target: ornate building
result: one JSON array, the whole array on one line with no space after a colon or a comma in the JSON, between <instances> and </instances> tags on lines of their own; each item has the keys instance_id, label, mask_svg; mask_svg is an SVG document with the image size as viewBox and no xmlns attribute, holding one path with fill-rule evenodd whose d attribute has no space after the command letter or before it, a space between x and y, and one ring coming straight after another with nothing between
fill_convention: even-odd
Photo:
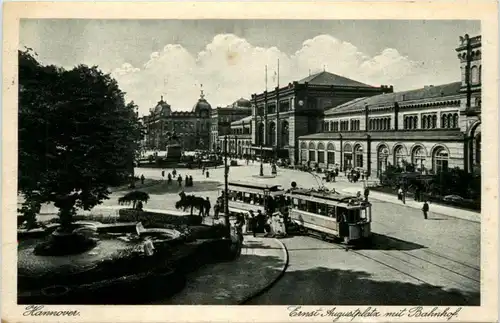
<instances>
[{"instance_id":1,"label":"ornate building","mask_svg":"<svg viewBox=\"0 0 500 323\"><path fill-rule=\"evenodd\" d=\"M290 83L284 87L277 87L272 91L252 95L252 109L251 132L252 154L259 155L262 149L264 155L277 157L290 158L292 163L296 163L299 159L298 138L304 135L322 132L322 123L325 109L329 108L360 97L368 97L385 93L391 93L393 90L392 86L373 87L338 75L324 71L317 74L311 75L301 80Z\"/></svg>"},{"instance_id":2,"label":"ornate building","mask_svg":"<svg viewBox=\"0 0 500 323\"><path fill-rule=\"evenodd\" d=\"M149 115L143 117L143 121L146 128L146 149L164 150L167 144L168 132L174 132L179 136L181 145L184 150L209 149L211 106L205 98L202 90L199 99L193 107L191 111L171 111L171 106L163 100L163 95L153 110L152 108Z\"/></svg>"},{"instance_id":3,"label":"ornate building","mask_svg":"<svg viewBox=\"0 0 500 323\"><path fill-rule=\"evenodd\" d=\"M389 164L398 165L405 163L413 164L417 170L428 173L435 173L447 168L458 167L470 172L479 170L481 158L481 36L470 38L466 35L461 37L459 46L456 50L460 62L461 80L454 83L425 87L420 89L395 93L386 93L368 97L361 95L356 99L333 107L327 110L322 118L321 132L305 134L298 137L298 163L318 163L320 167L326 168L335 166L344 169L360 167L375 175L381 174Z\"/></svg>"},{"instance_id":4,"label":"ornate building","mask_svg":"<svg viewBox=\"0 0 500 323\"><path fill-rule=\"evenodd\" d=\"M215 152L218 148L223 149L223 140L225 135L231 135L231 123L237 120L240 120L251 115L252 110L250 101L243 98L240 99L225 107L218 107L212 111L211 118L210 149ZM235 144L230 142L228 145L228 151L230 146Z\"/></svg>"}]
</instances>

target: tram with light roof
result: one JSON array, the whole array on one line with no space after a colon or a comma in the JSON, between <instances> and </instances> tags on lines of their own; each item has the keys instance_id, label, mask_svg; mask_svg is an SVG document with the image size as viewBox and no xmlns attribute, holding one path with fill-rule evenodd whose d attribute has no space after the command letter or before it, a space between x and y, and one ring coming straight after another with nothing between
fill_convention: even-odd
<instances>
[{"instance_id":1,"label":"tram with light roof","mask_svg":"<svg viewBox=\"0 0 500 323\"><path fill-rule=\"evenodd\" d=\"M289 202L289 219L303 231L318 236L324 240L339 240L348 245L353 244L369 242L372 236L371 229L372 216L371 205L372 204L360 197L341 194L334 191L295 188L288 191L285 195Z\"/></svg>"}]
</instances>

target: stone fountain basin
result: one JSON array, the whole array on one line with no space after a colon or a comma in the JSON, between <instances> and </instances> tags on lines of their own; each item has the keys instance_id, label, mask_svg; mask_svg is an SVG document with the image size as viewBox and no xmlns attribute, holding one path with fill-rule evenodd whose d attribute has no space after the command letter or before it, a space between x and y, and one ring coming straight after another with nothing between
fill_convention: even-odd
<instances>
[{"instance_id":1,"label":"stone fountain basin","mask_svg":"<svg viewBox=\"0 0 500 323\"><path fill-rule=\"evenodd\" d=\"M18 269L19 283L22 288L23 281L31 285L37 280L44 284L48 281L67 279L72 281L77 278L83 283L88 280L92 281L96 279L95 275L101 276L103 272L98 269L104 265L118 261L125 262L134 258L143 253L143 242L145 237L150 237L155 247L159 252L168 249L169 245L175 245L181 241L181 233L175 229L152 228L146 229L146 232L138 236L135 231L135 223L115 224L106 224L90 221L79 221L74 224L80 232L87 229L95 230L98 240L96 247L82 253L63 256L43 256L35 255L33 251L36 245L50 238L50 230L42 238L36 233L31 239L28 235L18 241ZM126 275L126 267L113 270L117 274L121 269ZM136 270L146 270L150 267L140 266ZM55 230L52 235L59 234Z\"/></svg>"}]
</instances>

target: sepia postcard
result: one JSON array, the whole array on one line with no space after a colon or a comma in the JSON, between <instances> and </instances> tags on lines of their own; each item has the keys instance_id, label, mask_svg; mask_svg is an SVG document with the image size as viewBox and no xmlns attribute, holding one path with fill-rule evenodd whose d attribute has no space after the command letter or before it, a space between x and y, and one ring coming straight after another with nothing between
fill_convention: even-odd
<instances>
[{"instance_id":1,"label":"sepia postcard","mask_svg":"<svg viewBox=\"0 0 500 323\"><path fill-rule=\"evenodd\" d=\"M2 149L2 226L1 319L6 323L29 322L497 322L498 316L498 6L495 1L393 2L9 2L4 5L3 28Z\"/></svg>"}]
</instances>

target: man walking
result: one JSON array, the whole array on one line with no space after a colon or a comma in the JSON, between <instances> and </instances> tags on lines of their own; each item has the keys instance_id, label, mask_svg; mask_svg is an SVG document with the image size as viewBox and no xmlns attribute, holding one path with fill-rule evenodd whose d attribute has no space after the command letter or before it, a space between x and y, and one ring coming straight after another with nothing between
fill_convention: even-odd
<instances>
[{"instance_id":1,"label":"man walking","mask_svg":"<svg viewBox=\"0 0 500 323\"><path fill-rule=\"evenodd\" d=\"M364 191L365 202L366 201L368 201L369 191L370 191L368 187L366 187Z\"/></svg>"},{"instance_id":2,"label":"man walking","mask_svg":"<svg viewBox=\"0 0 500 323\"><path fill-rule=\"evenodd\" d=\"M424 217L424 219L428 219L429 206L427 201L425 201L422 208L423 213Z\"/></svg>"},{"instance_id":3,"label":"man walking","mask_svg":"<svg viewBox=\"0 0 500 323\"><path fill-rule=\"evenodd\" d=\"M205 209L205 213L204 216L207 217L208 217L210 212L211 206L211 204L209 200L209 197L206 197Z\"/></svg>"}]
</instances>

